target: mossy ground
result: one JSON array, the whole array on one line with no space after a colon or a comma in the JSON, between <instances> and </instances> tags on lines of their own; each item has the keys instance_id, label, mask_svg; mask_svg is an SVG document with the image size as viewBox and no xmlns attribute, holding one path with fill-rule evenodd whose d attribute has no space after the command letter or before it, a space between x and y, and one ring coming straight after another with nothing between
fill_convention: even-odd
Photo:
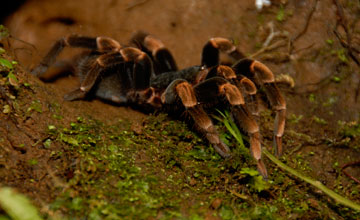
<instances>
[{"instance_id":1,"label":"mossy ground","mask_svg":"<svg viewBox=\"0 0 360 220\"><path fill-rule=\"evenodd\" d=\"M106 123L86 115L62 115L62 106L55 100L40 101L37 81L27 82L28 79L16 64L13 68L3 67L2 78L3 98L1 103L3 122L16 121L18 127L27 126L25 122L31 119L43 120L42 123L32 125L41 138L27 142L22 142L3 133L1 140L4 146L1 160L2 184L17 187L23 186L19 190L33 198L35 203L46 219L80 219L85 217L91 219L285 219L337 218L356 219L360 217L360 213L336 204L325 195L299 180L294 178L267 161L270 177L267 182L258 176L255 165L248 152L239 147L222 124L218 123L223 139L232 149L232 158L224 160L200 137L192 131L186 123L162 113L157 113L147 116L140 122L118 119ZM308 175L321 180L332 189L354 201L360 201L359 186L342 174L339 164L333 163L333 179L321 179L313 169L319 164L313 164L312 160L317 157L319 149L307 150L286 153L282 158L284 162ZM330 148L332 143L293 130L301 123L301 117L291 116L284 140L288 148L307 143L325 145ZM357 141L342 147L348 147L357 151L358 123L345 123L337 136L340 142L349 138ZM272 113L266 110L262 115L263 130L271 129L273 121ZM14 164L7 162L15 155L9 150L30 156L17 158ZM264 146L269 147L271 143L271 133L264 132ZM8 77L10 72L16 76L16 84ZM39 187L37 192L30 193L31 188L44 185L48 187ZM44 194L50 195L44 203ZM21 171L8 170L21 167ZM4 54L3 59L11 59ZM18 181L22 175L22 184ZM16 174L15 179L9 176Z\"/></svg>"}]
</instances>

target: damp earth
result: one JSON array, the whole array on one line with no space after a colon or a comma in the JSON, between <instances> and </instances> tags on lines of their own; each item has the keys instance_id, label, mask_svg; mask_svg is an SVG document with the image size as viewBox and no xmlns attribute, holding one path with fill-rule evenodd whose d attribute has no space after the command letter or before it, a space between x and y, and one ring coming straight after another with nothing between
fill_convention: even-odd
<instances>
[{"instance_id":1,"label":"damp earth","mask_svg":"<svg viewBox=\"0 0 360 220\"><path fill-rule=\"evenodd\" d=\"M359 165L360 151L359 96L360 74L360 5L358 1L344 0L273 0L271 6L258 10L253 0L209 0L127 0L123 1L111 0L29 0L15 2L12 8L2 9L0 36L0 187L10 187L28 198L44 219L360 219L360 212L338 203L316 188L293 176L266 159L270 179L266 182L258 176L255 164L248 151L241 149L221 121L214 119L224 141L231 147L232 158L224 161L183 117L175 117L162 112L148 113L136 108L116 105L96 99L91 99L69 102L62 100L65 94L78 86L77 77L70 74L45 82L31 75L30 70L38 63L56 40L69 34L111 37L125 44L136 30L146 31L160 38L172 52L180 69L200 63L202 46L212 37L225 37L230 39L248 56L264 63L274 72L287 103L287 120L283 140L284 154L280 159L289 166L320 182L332 190L356 203L360 203ZM263 146L272 152L272 138L274 113L265 102L259 120ZM81 50L65 48L59 60L70 60ZM0 217L9 218L7 211L0 206ZM214 111L214 118L222 117Z\"/></svg>"}]
</instances>

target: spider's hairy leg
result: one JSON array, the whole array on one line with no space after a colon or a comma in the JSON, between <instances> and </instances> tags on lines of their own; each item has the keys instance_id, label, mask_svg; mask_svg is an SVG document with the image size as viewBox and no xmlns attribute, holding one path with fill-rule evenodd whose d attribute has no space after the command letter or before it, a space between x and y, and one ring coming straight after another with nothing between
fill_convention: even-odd
<instances>
[{"instance_id":1,"label":"spider's hairy leg","mask_svg":"<svg viewBox=\"0 0 360 220\"><path fill-rule=\"evenodd\" d=\"M172 82L167 88L163 94L161 98L163 103L168 104L175 104L177 98L179 98L187 111L195 122L195 126L200 133L204 135L218 153L224 158L230 157L230 148L221 141L217 130L213 124L210 118L206 113L201 105L198 104L193 87L185 80L179 79Z\"/></svg>"},{"instance_id":2,"label":"spider's hairy leg","mask_svg":"<svg viewBox=\"0 0 360 220\"><path fill-rule=\"evenodd\" d=\"M94 58L89 65L89 68L86 73L79 73L81 74L79 75L83 74L84 78L81 80L80 87L64 96L64 99L68 101L84 98L85 96L90 90L94 85L98 78L100 73L104 70L105 70L107 66L117 64L122 62L121 53L120 55L117 51L112 53L106 54L98 56L95 60Z\"/></svg>"},{"instance_id":3,"label":"spider's hairy leg","mask_svg":"<svg viewBox=\"0 0 360 220\"><path fill-rule=\"evenodd\" d=\"M282 137L284 132L286 116L286 103L285 99L281 93L275 82L275 77L271 70L265 65L258 61L249 59L244 59L236 63L233 67L236 73L240 73L245 75L264 88L268 99L272 107L276 111L276 115L274 125L274 142L275 152L277 156L281 156L283 151L282 142Z\"/></svg>"},{"instance_id":4,"label":"spider's hairy leg","mask_svg":"<svg viewBox=\"0 0 360 220\"><path fill-rule=\"evenodd\" d=\"M246 95L248 108L250 108L253 115L258 115L258 105L256 97L257 89L255 84L248 78L242 75L236 75L234 71L231 67L223 65L219 65L212 68L209 69L211 69L205 78L209 79L213 77L221 77L227 80L234 85L236 85L240 91Z\"/></svg>"},{"instance_id":5,"label":"spider's hairy leg","mask_svg":"<svg viewBox=\"0 0 360 220\"><path fill-rule=\"evenodd\" d=\"M248 109L250 109L253 116L259 116L259 107L257 97L256 98L257 90L256 85L248 78L242 75L238 75L236 79L237 80L234 80L237 87L242 89L248 97L247 102Z\"/></svg>"},{"instance_id":6,"label":"spider's hairy leg","mask_svg":"<svg viewBox=\"0 0 360 220\"><path fill-rule=\"evenodd\" d=\"M217 37L216 38L212 38L204 45L202 53L202 57L201 64L206 66L209 67L215 66L220 64L220 52L227 54L231 57L237 60L241 59L245 57L241 51L237 49L237 48L229 39Z\"/></svg>"},{"instance_id":7,"label":"spider's hairy leg","mask_svg":"<svg viewBox=\"0 0 360 220\"><path fill-rule=\"evenodd\" d=\"M120 53L125 62L133 62L134 64L131 79L132 77L132 87L136 90L142 90L148 88L150 84L150 79L153 75L153 64L150 58L147 54L136 48L131 47L127 47L127 48L122 49L121 48Z\"/></svg>"},{"instance_id":8,"label":"spider's hairy leg","mask_svg":"<svg viewBox=\"0 0 360 220\"><path fill-rule=\"evenodd\" d=\"M240 74L236 75L234 71L231 67L223 65L218 65L217 67L212 69L208 75L208 78L215 76L219 76L224 78L226 79L233 84L237 86L240 91L244 92L247 96L248 97L247 104L248 108L250 106L251 111L253 115L258 115L259 111L258 107L258 103L256 97L257 89L255 84L248 78Z\"/></svg>"},{"instance_id":9,"label":"spider's hairy leg","mask_svg":"<svg viewBox=\"0 0 360 220\"><path fill-rule=\"evenodd\" d=\"M144 53L138 49L128 47L130 48L125 48L118 51L105 54L99 56L91 62L88 72L84 74L84 77L81 82L80 86L81 87L66 95L65 95L64 99L69 101L82 98L89 92L96 82L101 72L115 65L133 62L134 64L131 77L132 88L136 90L146 89L149 85L150 81L150 77L152 72L152 64L150 58ZM101 97L104 98L108 97Z\"/></svg>"},{"instance_id":10,"label":"spider's hairy leg","mask_svg":"<svg viewBox=\"0 0 360 220\"><path fill-rule=\"evenodd\" d=\"M243 89L247 94L252 95L256 94L257 90L256 85L248 78L242 75L236 75L234 71L231 67L223 65L220 65L215 68L212 69L208 75L208 78L215 77L213 76L218 76L222 77L227 80L234 83L239 89Z\"/></svg>"},{"instance_id":11,"label":"spider's hairy leg","mask_svg":"<svg viewBox=\"0 0 360 220\"><path fill-rule=\"evenodd\" d=\"M92 37L73 35L69 35L69 36L61 38L55 42L53 46L41 61L40 64L35 67L31 72L34 76L42 77L49 67L54 64L57 57L65 47L69 47L84 48L94 50L101 52L105 52L114 50L118 50L122 47L118 42L110 38L106 37Z\"/></svg>"},{"instance_id":12,"label":"spider's hairy leg","mask_svg":"<svg viewBox=\"0 0 360 220\"><path fill-rule=\"evenodd\" d=\"M266 180L268 176L266 167L262 159L261 152L261 139L260 135L259 128L255 120L252 116L251 112L247 109L245 104L240 104L242 105L233 106L231 110L232 112L233 117L235 118L237 122L243 129L249 133L250 139L250 147L253 158L254 157L257 162L258 169L261 175L262 175Z\"/></svg>"},{"instance_id":13,"label":"spider's hairy leg","mask_svg":"<svg viewBox=\"0 0 360 220\"><path fill-rule=\"evenodd\" d=\"M178 70L176 62L171 53L166 47L161 40L160 40L155 37L154 36L142 31L139 31L134 34L130 40L131 43L135 46L146 52L147 54L153 58L155 66L156 71L157 75L159 73L174 71Z\"/></svg>"},{"instance_id":14,"label":"spider's hairy leg","mask_svg":"<svg viewBox=\"0 0 360 220\"><path fill-rule=\"evenodd\" d=\"M259 128L255 120L247 108L243 96L238 88L225 79L221 77L213 77L202 82L195 87L196 94L200 101L205 103L212 102L215 97L225 97L231 107L231 111L236 123L241 127L247 132L250 138L250 146L252 155L255 159L257 163L258 169L261 174L264 178L267 178L267 171L261 157L261 145Z\"/></svg>"}]
</instances>

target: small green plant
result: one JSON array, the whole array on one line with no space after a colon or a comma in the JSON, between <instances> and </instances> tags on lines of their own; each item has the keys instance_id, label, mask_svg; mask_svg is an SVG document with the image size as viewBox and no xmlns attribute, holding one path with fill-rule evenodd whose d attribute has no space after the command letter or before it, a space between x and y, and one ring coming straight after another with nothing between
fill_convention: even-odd
<instances>
[{"instance_id":1,"label":"small green plant","mask_svg":"<svg viewBox=\"0 0 360 220\"><path fill-rule=\"evenodd\" d=\"M4 38L6 38L10 36L10 32L9 31L4 25L0 25L0 40Z\"/></svg>"},{"instance_id":2,"label":"small green plant","mask_svg":"<svg viewBox=\"0 0 360 220\"><path fill-rule=\"evenodd\" d=\"M316 101L316 98L315 93L314 95L313 93L309 95L309 101L313 103L317 102Z\"/></svg>"},{"instance_id":3,"label":"small green plant","mask_svg":"<svg viewBox=\"0 0 360 220\"><path fill-rule=\"evenodd\" d=\"M343 49L341 49L337 51L337 55L340 60L345 63L348 63L348 58L347 58L345 49L341 48Z\"/></svg>"},{"instance_id":4,"label":"small green plant","mask_svg":"<svg viewBox=\"0 0 360 220\"><path fill-rule=\"evenodd\" d=\"M341 82L341 78L337 76L335 76L331 78L332 81L336 83L340 83Z\"/></svg>"},{"instance_id":5,"label":"small green plant","mask_svg":"<svg viewBox=\"0 0 360 220\"><path fill-rule=\"evenodd\" d=\"M334 40L330 39L327 39L325 42L329 45L333 45L334 44Z\"/></svg>"},{"instance_id":6,"label":"small green plant","mask_svg":"<svg viewBox=\"0 0 360 220\"><path fill-rule=\"evenodd\" d=\"M294 124L301 122L299 121L303 119L303 115L299 115L291 114L289 118L291 124L292 123L296 123Z\"/></svg>"},{"instance_id":7,"label":"small green plant","mask_svg":"<svg viewBox=\"0 0 360 220\"><path fill-rule=\"evenodd\" d=\"M263 147L262 153L263 151L263 154L280 168L284 170L302 180L308 183L322 191L337 202L341 204L351 208L355 210L360 211L360 205L340 195L328 188L319 181L311 179L311 178L304 175L298 171L290 167L283 163L273 155L264 148ZM230 116L226 116L225 114L222 115L226 117L227 122L232 120ZM239 135L237 134L230 131L236 129L235 127L231 127L229 131L232 134ZM235 123L231 123L227 123L232 126L236 126ZM238 137L233 136L237 141ZM239 144L241 145L240 141Z\"/></svg>"},{"instance_id":8,"label":"small green plant","mask_svg":"<svg viewBox=\"0 0 360 220\"><path fill-rule=\"evenodd\" d=\"M14 73L14 65L18 64L17 63L16 61L10 61L6 59L2 58L0 58L0 71L5 71L3 72L7 73L6 77L8 80L8 81L12 86L17 87L19 86L19 82L17 78Z\"/></svg>"},{"instance_id":9,"label":"small green plant","mask_svg":"<svg viewBox=\"0 0 360 220\"><path fill-rule=\"evenodd\" d=\"M221 112L218 110L217 110L221 116L222 117L218 117L214 116L215 118L216 119L222 122L230 133L236 140L239 144L239 148L241 153L248 159L250 158L250 154L249 149L245 146L243 138L243 136L233 120L232 121L229 111Z\"/></svg>"},{"instance_id":10,"label":"small green plant","mask_svg":"<svg viewBox=\"0 0 360 220\"><path fill-rule=\"evenodd\" d=\"M13 69L13 65L12 64L9 60L2 58L0 58L0 66L1 64L2 68L6 68L10 70L11 70Z\"/></svg>"},{"instance_id":11,"label":"small green plant","mask_svg":"<svg viewBox=\"0 0 360 220\"><path fill-rule=\"evenodd\" d=\"M262 176L260 176L259 172L256 170L249 168L242 168L240 172L242 174L244 174L250 177L249 185L251 189L257 192L260 192L269 188L269 183L264 180Z\"/></svg>"},{"instance_id":12,"label":"small green plant","mask_svg":"<svg viewBox=\"0 0 360 220\"><path fill-rule=\"evenodd\" d=\"M285 11L283 6L281 5L279 10L276 16L276 20L280 22L281 22L285 20Z\"/></svg>"}]
</instances>

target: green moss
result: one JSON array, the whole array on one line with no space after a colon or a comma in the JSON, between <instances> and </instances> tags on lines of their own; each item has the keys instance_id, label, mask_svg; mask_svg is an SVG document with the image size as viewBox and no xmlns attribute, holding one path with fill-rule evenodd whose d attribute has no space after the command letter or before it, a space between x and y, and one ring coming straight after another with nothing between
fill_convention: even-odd
<instances>
[{"instance_id":1,"label":"green moss","mask_svg":"<svg viewBox=\"0 0 360 220\"><path fill-rule=\"evenodd\" d=\"M313 116L312 118L314 121L315 122L322 125L326 125L327 123L328 122L324 119L316 116Z\"/></svg>"},{"instance_id":2,"label":"green moss","mask_svg":"<svg viewBox=\"0 0 360 220\"><path fill-rule=\"evenodd\" d=\"M185 123L171 120L164 114L156 116L150 116L144 123L141 134L137 134L132 131L130 123L122 121L111 126L107 126L97 121L81 119L71 122L68 127L62 129L60 125L53 125L48 131L50 137L46 142L48 147L53 146L53 140L69 146L63 149L63 154L69 153L79 160L73 173L74 177L67 182L69 186L53 203L51 207L55 210L65 210L69 215L78 217L87 216L91 219L99 218L104 219L143 219L160 216L165 219L177 218L194 219L203 218L209 210L210 204L209 197L223 197L223 206L213 214L226 219L232 219L240 216L231 210L238 209L239 203L232 205L233 196L225 190L235 183L241 169L249 163L253 166L253 161L246 161L237 148L233 149L234 159L224 160L206 143L194 133L190 131ZM252 178L247 178L239 176L245 184L256 185Z\"/></svg>"},{"instance_id":3,"label":"green moss","mask_svg":"<svg viewBox=\"0 0 360 220\"><path fill-rule=\"evenodd\" d=\"M360 123L356 122L348 122L350 123L343 122L339 122L339 124L341 127L339 134L344 137L348 137L353 138L358 137L360 134Z\"/></svg>"},{"instance_id":4,"label":"green moss","mask_svg":"<svg viewBox=\"0 0 360 220\"><path fill-rule=\"evenodd\" d=\"M34 158L32 160L31 158L28 162L29 165L33 166L38 164L38 160Z\"/></svg>"},{"instance_id":5,"label":"green moss","mask_svg":"<svg viewBox=\"0 0 360 220\"><path fill-rule=\"evenodd\" d=\"M231 149L233 158L225 160L220 157L211 146L195 133L191 131L186 123L170 119L166 114L147 117L142 123L139 130L133 132L131 123L127 121L119 121L110 125L83 117L77 117L65 127L57 120L47 128L48 137L43 142L44 147L51 150L50 157L55 158L71 157L74 163L67 165L72 178L61 177L67 186L63 191L52 203L50 207L55 211L60 211L70 218L107 219L205 219L208 215L223 219L280 219L279 214L288 217L295 214L299 218L309 218L317 216L307 201L314 198L308 186L298 184L277 168L267 163L270 179L267 183L258 174L255 163L248 152L247 136L243 140L243 146L239 146L224 127L218 126L222 139ZM311 171L305 156L299 154L287 160L289 164L307 172ZM314 142L310 136L288 130L289 138L306 140L310 143ZM220 204L214 208L212 203L216 199L221 200ZM265 122L272 124L270 112ZM299 116L293 119L299 121ZM56 148L60 144L63 148Z\"/></svg>"}]
</instances>

